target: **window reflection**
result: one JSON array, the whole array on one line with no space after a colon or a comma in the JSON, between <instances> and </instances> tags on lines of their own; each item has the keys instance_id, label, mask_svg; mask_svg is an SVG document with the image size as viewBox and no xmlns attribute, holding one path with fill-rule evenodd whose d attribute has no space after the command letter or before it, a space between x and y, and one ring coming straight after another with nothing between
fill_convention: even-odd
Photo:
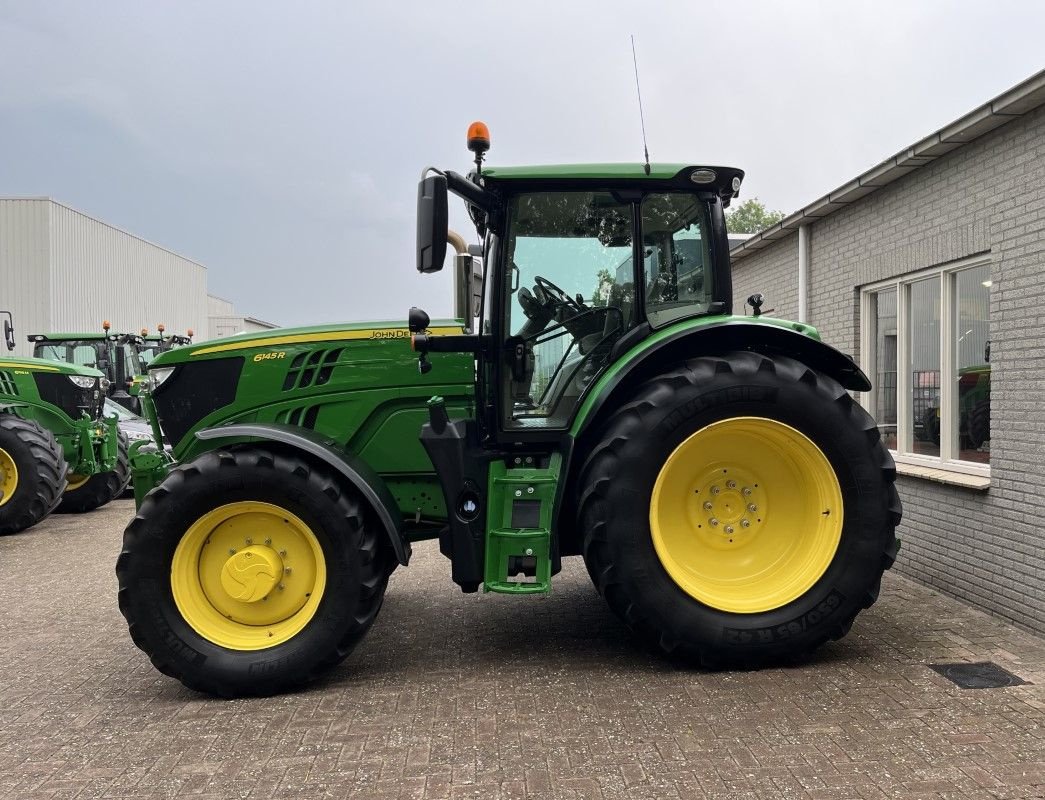
<instances>
[{"instance_id":1,"label":"window reflection","mask_svg":"<svg viewBox=\"0 0 1045 800\"><path fill-rule=\"evenodd\" d=\"M910 287L910 330L911 400L914 452L923 455L940 456L940 278L937 276L912 283Z\"/></svg>"},{"instance_id":2,"label":"window reflection","mask_svg":"<svg viewBox=\"0 0 1045 800\"><path fill-rule=\"evenodd\" d=\"M954 423L957 427L959 452L958 456L961 460L989 463L991 369L990 362L989 305L991 283L988 265L957 272L956 279L957 324L955 353L956 363L958 415Z\"/></svg>"}]
</instances>

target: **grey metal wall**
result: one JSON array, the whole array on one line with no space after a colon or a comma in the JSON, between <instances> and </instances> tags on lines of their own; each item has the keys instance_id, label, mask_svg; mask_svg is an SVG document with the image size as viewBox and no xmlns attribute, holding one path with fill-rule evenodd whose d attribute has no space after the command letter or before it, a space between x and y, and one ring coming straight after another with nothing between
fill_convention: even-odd
<instances>
[{"instance_id":1,"label":"grey metal wall","mask_svg":"<svg viewBox=\"0 0 1045 800\"><path fill-rule=\"evenodd\" d=\"M0 199L0 308L14 312L18 340L17 355L32 354L24 336L33 332L76 331L100 331L103 320L109 320L116 331L137 331L146 326L152 331L162 322L172 334L192 327L199 336L206 337L207 323L206 267L50 199Z\"/></svg>"},{"instance_id":2,"label":"grey metal wall","mask_svg":"<svg viewBox=\"0 0 1045 800\"><path fill-rule=\"evenodd\" d=\"M1045 390L1045 108L1041 106L811 225L809 321L819 327L826 341L857 356L859 344L859 287L982 253L990 253L990 330L992 375L990 465L990 488L985 492L940 484L923 478L900 476L898 484L904 504L903 547L895 568L944 591L1039 632L1045 632L1045 454L1045 416L1041 410ZM791 236L746 257L736 263L737 303L753 288L769 288L767 306L797 283L797 236Z\"/></svg>"},{"instance_id":3,"label":"grey metal wall","mask_svg":"<svg viewBox=\"0 0 1045 800\"><path fill-rule=\"evenodd\" d=\"M50 323L49 222L49 202L41 200L0 200L0 309L13 312L18 343L13 355L31 355L31 350L24 337L29 331L47 329ZM4 347L0 352L0 357L9 353Z\"/></svg>"},{"instance_id":4,"label":"grey metal wall","mask_svg":"<svg viewBox=\"0 0 1045 800\"><path fill-rule=\"evenodd\" d=\"M51 203L51 249L52 325L55 330L97 330L105 318L111 322L114 330L133 331L146 327L153 331L161 322L169 333L184 333L187 328L203 334L207 325L206 267L63 205Z\"/></svg>"}]
</instances>

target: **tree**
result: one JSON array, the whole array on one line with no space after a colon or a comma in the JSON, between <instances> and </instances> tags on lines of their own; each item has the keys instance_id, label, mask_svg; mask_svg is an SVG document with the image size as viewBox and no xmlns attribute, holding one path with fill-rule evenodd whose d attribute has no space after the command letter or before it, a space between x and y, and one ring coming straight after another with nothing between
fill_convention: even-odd
<instances>
[{"instance_id":1,"label":"tree","mask_svg":"<svg viewBox=\"0 0 1045 800\"><path fill-rule=\"evenodd\" d=\"M758 198L754 197L745 201L726 213L726 223L727 231L731 233L746 233L755 234L770 227L783 219L785 213L778 211L768 211L765 206Z\"/></svg>"}]
</instances>

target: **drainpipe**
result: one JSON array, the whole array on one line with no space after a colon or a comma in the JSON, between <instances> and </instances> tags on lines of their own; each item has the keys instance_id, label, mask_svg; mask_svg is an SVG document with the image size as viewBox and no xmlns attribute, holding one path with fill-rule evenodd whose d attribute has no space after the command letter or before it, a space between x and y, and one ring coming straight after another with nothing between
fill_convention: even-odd
<instances>
[{"instance_id":1,"label":"drainpipe","mask_svg":"<svg viewBox=\"0 0 1045 800\"><path fill-rule=\"evenodd\" d=\"M809 258L809 228L807 224L799 225L798 234L798 321L802 323L808 323L808 284Z\"/></svg>"}]
</instances>

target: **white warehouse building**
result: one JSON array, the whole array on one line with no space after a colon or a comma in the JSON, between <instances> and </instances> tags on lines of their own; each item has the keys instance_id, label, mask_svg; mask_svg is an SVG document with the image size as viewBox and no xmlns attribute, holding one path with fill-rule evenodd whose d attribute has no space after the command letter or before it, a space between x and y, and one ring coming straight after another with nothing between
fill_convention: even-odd
<instances>
[{"instance_id":1,"label":"white warehouse building","mask_svg":"<svg viewBox=\"0 0 1045 800\"><path fill-rule=\"evenodd\" d=\"M114 332L155 331L157 324L165 324L166 332L184 334L191 328L197 341L234 332L276 327L245 316L255 327L243 325L231 332L227 320L237 318L230 302L208 296L206 266L46 197L42 198L0 198L0 309L12 311L16 333L16 355L32 355L26 336L31 333L68 332L100 332L104 321L109 321ZM212 325L210 309L215 303L218 312Z\"/></svg>"}]
</instances>

